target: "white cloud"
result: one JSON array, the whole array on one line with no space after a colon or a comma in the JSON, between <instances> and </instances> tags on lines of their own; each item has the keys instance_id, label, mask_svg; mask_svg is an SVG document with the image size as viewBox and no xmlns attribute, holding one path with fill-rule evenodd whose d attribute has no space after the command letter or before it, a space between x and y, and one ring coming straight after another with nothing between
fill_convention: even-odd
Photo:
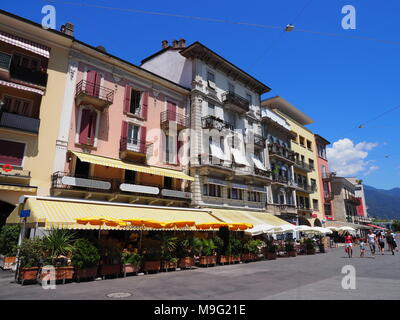
<instances>
[{"instance_id":1,"label":"white cloud","mask_svg":"<svg viewBox=\"0 0 400 320\"><path fill-rule=\"evenodd\" d=\"M363 172L367 175L376 170L380 167L371 164L372 161L365 160L368 156L368 151L370 151L379 144L365 141L355 144L349 138L344 138L333 143L331 148L327 148L327 155L330 168L340 176L351 176Z\"/></svg>"}]
</instances>

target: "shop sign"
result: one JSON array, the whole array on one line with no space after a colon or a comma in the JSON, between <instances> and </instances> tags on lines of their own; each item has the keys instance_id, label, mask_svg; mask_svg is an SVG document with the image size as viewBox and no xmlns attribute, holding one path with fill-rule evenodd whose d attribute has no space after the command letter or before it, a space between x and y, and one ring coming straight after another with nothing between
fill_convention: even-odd
<instances>
[{"instance_id":1,"label":"shop sign","mask_svg":"<svg viewBox=\"0 0 400 320\"><path fill-rule=\"evenodd\" d=\"M94 180L90 179L80 178L65 176L61 179L62 184L67 185L81 187L92 188L96 189L109 190L111 187L111 183L107 181Z\"/></svg>"},{"instance_id":2,"label":"shop sign","mask_svg":"<svg viewBox=\"0 0 400 320\"><path fill-rule=\"evenodd\" d=\"M138 193L142 193L149 194L158 195L160 191L159 188L155 187L143 186L144 185L127 184L124 183L120 185L120 189L121 191Z\"/></svg>"},{"instance_id":3,"label":"shop sign","mask_svg":"<svg viewBox=\"0 0 400 320\"><path fill-rule=\"evenodd\" d=\"M161 191L161 195L171 197L182 198L187 199L191 199L192 195L192 193L188 192L179 191L175 190L163 189Z\"/></svg>"}]
</instances>

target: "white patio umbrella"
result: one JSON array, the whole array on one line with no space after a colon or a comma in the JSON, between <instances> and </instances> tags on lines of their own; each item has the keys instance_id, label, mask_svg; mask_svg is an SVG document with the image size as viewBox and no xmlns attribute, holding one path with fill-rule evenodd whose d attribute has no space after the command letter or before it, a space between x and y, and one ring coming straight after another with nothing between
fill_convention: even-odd
<instances>
[{"instance_id":1,"label":"white patio umbrella","mask_svg":"<svg viewBox=\"0 0 400 320\"><path fill-rule=\"evenodd\" d=\"M349 232L350 233L354 233L357 231L354 228L346 226L345 226L338 228L338 232L341 233Z\"/></svg>"},{"instance_id":2,"label":"white patio umbrella","mask_svg":"<svg viewBox=\"0 0 400 320\"><path fill-rule=\"evenodd\" d=\"M311 230L311 227L310 226L302 225L298 225L300 226L296 226L295 229L297 231L302 232L306 232Z\"/></svg>"},{"instance_id":3,"label":"white patio umbrella","mask_svg":"<svg viewBox=\"0 0 400 320\"><path fill-rule=\"evenodd\" d=\"M338 231L338 228L336 227L330 226L326 228L330 230L333 231Z\"/></svg>"},{"instance_id":4,"label":"white patio umbrella","mask_svg":"<svg viewBox=\"0 0 400 320\"><path fill-rule=\"evenodd\" d=\"M269 232L272 228L275 228L271 225L267 224L260 224L262 225L257 225L252 228L245 231L245 232L250 234L254 236L256 235L265 234Z\"/></svg>"},{"instance_id":5,"label":"white patio umbrella","mask_svg":"<svg viewBox=\"0 0 400 320\"><path fill-rule=\"evenodd\" d=\"M296 231L296 226L294 225L287 224L285 225L275 226L268 231L267 233L272 234L285 233L292 232Z\"/></svg>"},{"instance_id":6,"label":"white patio umbrella","mask_svg":"<svg viewBox=\"0 0 400 320\"><path fill-rule=\"evenodd\" d=\"M312 227L310 231L312 231L323 234L329 234L334 233L329 229L321 227Z\"/></svg>"}]
</instances>

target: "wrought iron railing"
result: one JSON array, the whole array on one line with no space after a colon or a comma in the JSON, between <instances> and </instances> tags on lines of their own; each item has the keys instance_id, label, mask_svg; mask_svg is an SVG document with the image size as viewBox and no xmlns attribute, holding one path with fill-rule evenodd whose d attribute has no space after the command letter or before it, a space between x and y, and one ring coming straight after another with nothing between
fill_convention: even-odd
<instances>
[{"instance_id":1,"label":"wrought iron railing","mask_svg":"<svg viewBox=\"0 0 400 320\"><path fill-rule=\"evenodd\" d=\"M239 107L240 108L244 110L242 111L248 112L250 108L249 109L250 104L249 100L246 99L234 93L235 92L228 91L222 95L222 99L225 104L232 104Z\"/></svg>"},{"instance_id":2,"label":"wrought iron railing","mask_svg":"<svg viewBox=\"0 0 400 320\"><path fill-rule=\"evenodd\" d=\"M228 129L232 131L234 130L234 126L227 122L214 116L210 115L202 118L202 128L205 129L216 129L220 131L224 129Z\"/></svg>"},{"instance_id":3,"label":"wrought iron railing","mask_svg":"<svg viewBox=\"0 0 400 320\"><path fill-rule=\"evenodd\" d=\"M113 102L114 94L114 90L101 86L91 82L84 80L82 80L77 84L76 89L76 95L80 95L82 94L87 95L93 97L95 97L108 102L111 103Z\"/></svg>"},{"instance_id":4,"label":"wrought iron railing","mask_svg":"<svg viewBox=\"0 0 400 320\"><path fill-rule=\"evenodd\" d=\"M255 134L254 135L254 145L259 146L263 148L265 148L266 144L266 140L263 136Z\"/></svg>"},{"instance_id":5,"label":"wrought iron railing","mask_svg":"<svg viewBox=\"0 0 400 320\"><path fill-rule=\"evenodd\" d=\"M294 152L283 146L282 146L275 143L273 144L269 144L268 146L268 150L271 156L272 155L277 155L286 159L292 162L295 162L295 159Z\"/></svg>"},{"instance_id":6,"label":"wrought iron railing","mask_svg":"<svg viewBox=\"0 0 400 320\"><path fill-rule=\"evenodd\" d=\"M169 122L175 122L179 126L187 128L189 125L189 117L170 110L165 110L167 111L163 111L160 115L160 122L162 126L169 124Z\"/></svg>"},{"instance_id":7,"label":"wrought iron railing","mask_svg":"<svg viewBox=\"0 0 400 320\"><path fill-rule=\"evenodd\" d=\"M129 151L146 154L147 152L147 147L151 144L147 144L145 140L135 139L130 138L122 137L120 141L120 151Z\"/></svg>"},{"instance_id":8,"label":"wrought iron railing","mask_svg":"<svg viewBox=\"0 0 400 320\"><path fill-rule=\"evenodd\" d=\"M0 111L0 126L3 127L34 133L38 133L39 130L40 120L35 118L28 117L13 113L6 112L4 111Z\"/></svg>"}]
</instances>

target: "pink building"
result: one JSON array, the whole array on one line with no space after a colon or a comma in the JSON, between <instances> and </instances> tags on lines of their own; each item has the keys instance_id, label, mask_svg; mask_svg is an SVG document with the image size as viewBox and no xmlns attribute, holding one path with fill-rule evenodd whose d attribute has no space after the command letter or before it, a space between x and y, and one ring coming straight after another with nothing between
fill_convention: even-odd
<instances>
[{"instance_id":1,"label":"pink building","mask_svg":"<svg viewBox=\"0 0 400 320\"><path fill-rule=\"evenodd\" d=\"M320 186L322 186L320 192L323 214L324 219L329 220L334 220L334 212L332 204L333 194L331 184L331 180L334 175L334 173L329 172L328 161L326 155L326 146L331 143L319 135L315 134L315 138L317 147L317 161L318 171L320 182Z\"/></svg>"},{"instance_id":2,"label":"pink building","mask_svg":"<svg viewBox=\"0 0 400 320\"><path fill-rule=\"evenodd\" d=\"M71 68L76 68L71 80L69 96L67 88L63 112L66 116L63 134L60 128L60 138L67 136L65 159L62 168L56 163L53 178L52 195L57 196L76 197L88 199L160 205L189 206L191 195L188 191L188 183L192 178L186 175L186 167L182 165L178 152L186 136L180 132L189 127L189 91L183 87L140 68L94 49L90 50L85 49L85 53L80 52L70 63Z\"/></svg>"}]
</instances>

